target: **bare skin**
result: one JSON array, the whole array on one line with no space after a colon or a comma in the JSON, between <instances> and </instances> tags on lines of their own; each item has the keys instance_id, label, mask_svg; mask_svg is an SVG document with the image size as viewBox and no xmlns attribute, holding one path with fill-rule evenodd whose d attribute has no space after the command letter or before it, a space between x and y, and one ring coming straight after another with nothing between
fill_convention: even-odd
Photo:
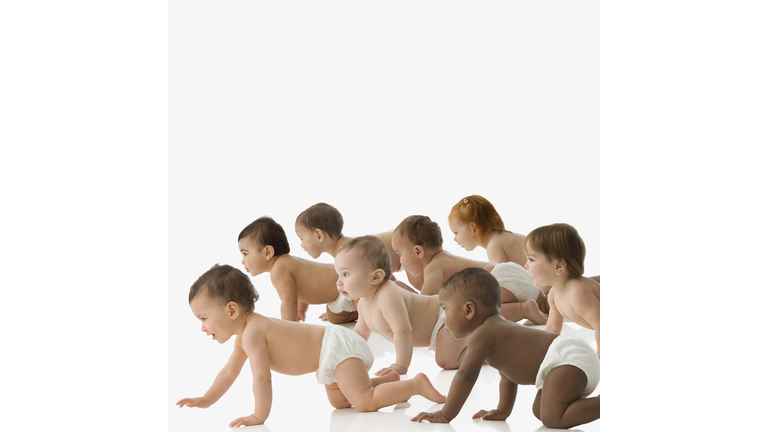
<instances>
[{"instance_id":1,"label":"bare skin","mask_svg":"<svg viewBox=\"0 0 768 432\"><path fill-rule=\"evenodd\" d=\"M322 253L326 253L335 258L340 248L353 237L346 236L334 237L330 235L325 231L319 228L312 230L296 223L295 230L297 235L301 241L301 246L312 258L317 259ZM402 269L399 256L394 251L391 244L392 230L372 235L381 240L387 246L390 256L392 273L398 272ZM410 292L419 293L415 289L403 282L399 281L392 274L391 279L396 282L398 286ZM422 281L418 278L413 278L410 274L406 273L408 280L411 285L420 287Z\"/></svg>"},{"instance_id":2,"label":"bare skin","mask_svg":"<svg viewBox=\"0 0 768 432\"><path fill-rule=\"evenodd\" d=\"M506 420L514 407L518 385L531 385L535 383L538 370L550 345L558 335L514 323L501 317L497 306L489 307L471 299L466 299L453 292L440 292L440 302L446 309L446 325L453 336L460 338L468 338L467 353L451 384L446 403L440 411L429 413L423 412L411 419L416 422L447 423L457 416L468 397L478 377L484 361L500 372L499 401L496 409L479 411L471 418L487 420ZM599 397L581 398L587 383L585 373L574 366L561 366L552 370L545 379L543 388L538 393L533 406L534 413L548 428L568 428L593 421L599 418Z\"/></svg>"},{"instance_id":3,"label":"bare skin","mask_svg":"<svg viewBox=\"0 0 768 432\"><path fill-rule=\"evenodd\" d=\"M411 362L414 347L430 347L431 334L437 323L440 308L436 296L422 296L400 289L392 280L385 280L385 271L379 268L373 269L372 263L366 262L360 253L354 250L345 250L337 255L335 263L336 270L339 276L337 284L338 288L346 298L359 300L357 304L359 316L354 330L367 341L372 331L378 333L395 345L396 353L396 362L377 371L375 375L382 376L394 372L401 374L406 373ZM438 333L435 350L436 361L438 365L446 369L455 369L460 365L466 346L465 341L458 341L448 336L444 326Z\"/></svg>"},{"instance_id":4,"label":"bare skin","mask_svg":"<svg viewBox=\"0 0 768 432\"><path fill-rule=\"evenodd\" d=\"M458 256L440 248L426 248L421 245L414 245L404 236L396 232L392 239L393 248L400 255L401 263L409 274L423 277L423 283L420 289L422 295L437 295L445 281L455 273L469 267L478 267L490 272L495 268L495 263L474 260ZM536 300L530 299L525 302L519 302L516 296L507 289L501 289L502 299L501 315L511 321L519 321L525 318L537 324L546 324L549 307L546 296L540 289Z\"/></svg>"},{"instance_id":5,"label":"bare skin","mask_svg":"<svg viewBox=\"0 0 768 432\"><path fill-rule=\"evenodd\" d=\"M244 238L239 241L239 248L243 257L242 263L245 267L246 271L253 276L266 272L270 273L270 279L281 300L280 314L282 319L293 321L305 321L308 304L327 304L336 300L339 294L335 286L337 277L332 264L319 263L292 256L290 254L274 255L274 248L270 246L258 247L248 238ZM337 313L331 312L326 306L326 312L329 322L336 324L351 322L357 319L357 312L345 312Z\"/></svg>"},{"instance_id":6,"label":"bare skin","mask_svg":"<svg viewBox=\"0 0 768 432\"><path fill-rule=\"evenodd\" d=\"M600 354L600 283L593 279L581 276L569 277L567 265L559 260L550 260L541 252L527 244L526 251L527 259L526 268L531 275L533 281L552 286L548 298L550 305L550 315L545 330L559 334L562 330L564 317L584 327L595 331L598 358Z\"/></svg>"},{"instance_id":7,"label":"bare skin","mask_svg":"<svg viewBox=\"0 0 768 432\"><path fill-rule=\"evenodd\" d=\"M253 414L233 420L229 426L236 427L262 424L269 417L272 401L271 370L286 375L301 375L314 372L318 369L320 352L326 326L304 324L265 317L256 313L246 313L235 301L225 304L202 294L195 297L190 304L193 312L203 323L201 330L213 336L214 340L224 344L231 336L236 336L234 350L228 362L219 373L208 391L201 397L180 399L176 405L206 408L216 402L230 387L239 374L246 360L250 359L249 363L252 371L255 406ZM442 403L446 399L431 384L426 376L418 376L410 380L400 381L398 376L391 374L370 380L365 364L358 358L349 358L338 365L334 372L336 383L325 386L331 404L336 407L346 407L353 406L360 411L372 411L404 401L417 394L437 403Z\"/></svg>"}]
</instances>

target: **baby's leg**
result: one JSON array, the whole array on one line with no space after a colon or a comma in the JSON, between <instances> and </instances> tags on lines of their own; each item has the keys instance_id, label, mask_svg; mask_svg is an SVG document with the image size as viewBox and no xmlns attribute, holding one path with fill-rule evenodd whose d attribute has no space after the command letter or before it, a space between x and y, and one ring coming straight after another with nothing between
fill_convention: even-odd
<instances>
[{"instance_id":1,"label":"baby's leg","mask_svg":"<svg viewBox=\"0 0 768 432\"><path fill-rule=\"evenodd\" d=\"M407 400L412 396L418 394L435 403L445 403L445 396L439 393L424 374L419 373L413 379L394 382L383 382L374 386L362 361L356 358L350 358L339 364L335 370L335 377L340 390L351 405L361 412L375 411L383 407L392 405Z\"/></svg>"},{"instance_id":2,"label":"baby's leg","mask_svg":"<svg viewBox=\"0 0 768 432\"><path fill-rule=\"evenodd\" d=\"M532 300L528 300L522 303L518 302L517 297L507 289L501 287L502 299L502 305L500 309L500 315L510 321L519 321L526 318L537 324L546 324L547 317L540 309L536 301ZM544 294L540 291L540 297Z\"/></svg>"},{"instance_id":3,"label":"baby's leg","mask_svg":"<svg viewBox=\"0 0 768 432\"><path fill-rule=\"evenodd\" d=\"M546 427L566 429L579 425L591 422L600 418L600 397L582 398L581 396L587 384L587 377L581 369L570 365L565 365L554 368L547 376L542 389L538 392L533 404L533 413Z\"/></svg>"},{"instance_id":4,"label":"baby's leg","mask_svg":"<svg viewBox=\"0 0 768 432\"><path fill-rule=\"evenodd\" d=\"M355 321L358 317L358 311L349 312L343 311L340 313L335 313L331 311L326 307L326 316L329 323L336 324L341 324Z\"/></svg>"},{"instance_id":5,"label":"baby's leg","mask_svg":"<svg viewBox=\"0 0 768 432\"><path fill-rule=\"evenodd\" d=\"M468 338L458 340L449 334L444 325L439 331L436 337L435 350L435 359L438 366L444 369L459 369L466 351Z\"/></svg>"},{"instance_id":6,"label":"baby's leg","mask_svg":"<svg viewBox=\"0 0 768 432\"><path fill-rule=\"evenodd\" d=\"M339 388L338 383L335 382L329 385L325 385L326 391L329 401L334 408L348 408L352 406ZM371 385L374 387L387 382L395 382L400 380L399 374L394 371L384 376L371 378Z\"/></svg>"}]
</instances>

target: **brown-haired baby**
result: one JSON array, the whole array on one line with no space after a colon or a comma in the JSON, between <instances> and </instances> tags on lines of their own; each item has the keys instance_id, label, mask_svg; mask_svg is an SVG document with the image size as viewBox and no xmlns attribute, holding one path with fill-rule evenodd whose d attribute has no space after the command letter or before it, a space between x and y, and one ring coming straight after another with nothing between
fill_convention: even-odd
<instances>
[{"instance_id":1,"label":"brown-haired baby","mask_svg":"<svg viewBox=\"0 0 768 432\"><path fill-rule=\"evenodd\" d=\"M425 295L437 295L444 282L453 274L468 267L479 267L488 271L500 281L502 300L501 315L508 320L517 321L526 318L537 324L546 324L549 308L546 296L543 291L531 282L530 277L522 266L512 262L498 264L473 260L454 255L442 248L442 235L440 227L427 216L414 215L405 218L395 230L392 239L393 248L400 257L401 264L408 273L423 277L423 285L415 287Z\"/></svg>"},{"instance_id":2,"label":"brown-haired baby","mask_svg":"<svg viewBox=\"0 0 768 432\"><path fill-rule=\"evenodd\" d=\"M266 317L254 312L254 303L259 297L247 276L233 267L216 265L205 273L191 286L188 300L193 313L202 323L201 330L221 344L235 336L234 351L204 396L178 400L178 406L207 408L219 400L231 386L248 359L252 373L255 404L253 414L233 420L228 426L235 427L262 424L268 419L272 403L271 371L289 375L300 375L315 372L319 383L324 384L330 404L337 408L353 407L360 411L372 411L404 401L417 394L440 404L446 400L433 386L424 374L417 374L413 379L400 381L396 373L372 379L367 375L374 358L369 346L359 335L342 326L304 324Z\"/></svg>"},{"instance_id":3,"label":"brown-haired baby","mask_svg":"<svg viewBox=\"0 0 768 432\"><path fill-rule=\"evenodd\" d=\"M238 237L238 247L243 257L242 262L247 272L254 276L269 271L271 281L281 300L280 314L283 319L293 321L305 321L308 304L326 304L326 315L329 322L337 324L353 321L358 317L354 303L342 297L336 289L336 272L331 264L319 263L291 256L288 241L283 228L270 217L264 216L254 221L242 230Z\"/></svg>"},{"instance_id":4,"label":"brown-haired baby","mask_svg":"<svg viewBox=\"0 0 768 432\"><path fill-rule=\"evenodd\" d=\"M592 278L583 277L586 246L575 228L567 224L559 223L537 228L527 235L525 246L527 260L526 267L535 285L552 285L548 295L550 315L545 330L558 333L562 330L564 317L586 328L594 329L598 356L600 355L600 284Z\"/></svg>"},{"instance_id":5,"label":"brown-haired baby","mask_svg":"<svg viewBox=\"0 0 768 432\"><path fill-rule=\"evenodd\" d=\"M533 403L533 413L548 428L569 428L596 420L600 417L600 396L587 398L596 388L599 382L599 360L595 352L586 342L572 336L560 335L521 325L502 318L498 313L502 302L497 280L485 270L477 268L467 268L449 277L439 295L440 304L445 310L445 325L451 335L458 339L468 338L467 351L460 367L453 378L445 404L441 410L430 413L423 412L411 419L418 422L447 423L457 416L468 397L479 375L484 362L498 370L500 375L498 407L490 411L480 410L471 418L487 420L506 420L511 413L516 399L518 385L534 385L539 389Z\"/></svg>"},{"instance_id":6,"label":"brown-haired baby","mask_svg":"<svg viewBox=\"0 0 768 432\"><path fill-rule=\"evenodd\" d=\"M326 203L316 203L300 213L296 220L295 231L301 242L301 246L312 258L316 259L323 253L327 253L335 258L343 244L352 238L342 234L344 220L338 209ZM382 241L387 247L392 265L392 273L402 270L399 257L394 251L391 244L393 230L373 235ZM397 280L393 275L393 280L401 287L411 292L419 293L408 285ZM406 273L411 284L420 283L420 280Z\"/></svg>"},{"instance_id":7,"label":"brown-haired baby","mask_svg":"<svg viewBox=\"0 0 768 432\"><path fill-rule=\"evenodd\" d=\"M464 341L458 341L449 335L443 325L442 312L436 296L423 296L403 290L390 280L391 266L386 246L381 240L373 236L364 236L350 240L341 247L335 259L335 267L338 274L338 289L347 299L358 300L358 320L354 330L367 341L372 331L378 333L394 344L396 352L396 362L376 372L377 377L394 371L400 374L406 373L411 362L414 347L426 347L435 352L436 364L445 369L455 369L460 365L466 346Z\"/></svg>"}]
</instances>

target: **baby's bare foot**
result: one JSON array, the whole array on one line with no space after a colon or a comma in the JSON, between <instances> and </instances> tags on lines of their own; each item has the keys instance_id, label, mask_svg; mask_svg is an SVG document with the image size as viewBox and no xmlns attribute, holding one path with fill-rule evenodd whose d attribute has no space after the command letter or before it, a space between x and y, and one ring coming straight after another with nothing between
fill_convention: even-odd
<instances>
[{"instance_id":1,"label":"baby's bare foot","mask_svg":"<svg viewBox=\"0 0 768 432\"><path fill-rule=\"evenodd\" d=\"M417 394L418 394L433 402L438 403L445 403L446 397L437 391L430 381L426 375L422 373L418 373L412 380L417 384Z\"/></svg>"},{"instance_id":2,"label":"baby's bare foot","mask_svg":"<svg viewBox=\"0 0 768 432\"><path fill-rule=\"evenodd\" d=\"M522 303L522 309L524 317L535 323L541 325L546 324L548 318L545 314L541 312L536 301L530 299Z\"/></svg>"}]
</instances>

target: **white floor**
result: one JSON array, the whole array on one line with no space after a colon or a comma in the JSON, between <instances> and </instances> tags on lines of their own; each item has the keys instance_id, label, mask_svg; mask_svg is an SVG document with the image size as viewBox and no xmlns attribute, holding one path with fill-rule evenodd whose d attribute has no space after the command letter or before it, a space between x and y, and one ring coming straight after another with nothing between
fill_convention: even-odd
<instances>
[{"instance_id":1,"label":"white floor","mask_svg":"<svg viewBox=\"0 0 768 432\"><path fill-rule=\"evenodd\" d=\"M353 409L334 409L327 400L323 386L316 382L314 374L299 376L289 376L273 373L273 401L271 414L264 425L246 428L255 431L297 431L301 430L342 432L379 431L469 431L494 430L519 432L553 430L544 427L532 414L531 406L537 390L532 386L519 387L515 408L506 422L472 420L471 416L479 410L495 408L498 400L498 372L487 364L483 369L480 377L459 416L448 425L431 425L427 423L411 423L410 418L422 411L434 411L441 407L419 396L415 396L408 402L384 408L374 413L361 413ZM227 425L234 419L252 412L251 374L246 365L237 381L218 403L206 410L172 407L169 414L169 430L200 431L231 430ZM415 348L409 374L401 377L408 378L419 372L425 373L440 392L447 394L455 371L443 371L434 362L434 355L425 348ZM202 395L211 383L219 369L204 370L191 358L186 366L197 373L187 373L188 378L182 387L170 388L170 399ZM374 333L369 342L376 358L372 371L391 364L395 359L394 345ZM594 332L566 322L563 332L582 338L595 347ZM592 432L600 430L600 420L570 430ZM224 362L231 351L231 341L224 346L207 348L222 351ZM316 317L321 310L315 306L311 306L308 317ZM320 324L318 318L310 318L309 323ZM189 394L176 394L177 391L191 391ZM600 395L600 385L593 394Z\"/></svg>"}]
</instances>

